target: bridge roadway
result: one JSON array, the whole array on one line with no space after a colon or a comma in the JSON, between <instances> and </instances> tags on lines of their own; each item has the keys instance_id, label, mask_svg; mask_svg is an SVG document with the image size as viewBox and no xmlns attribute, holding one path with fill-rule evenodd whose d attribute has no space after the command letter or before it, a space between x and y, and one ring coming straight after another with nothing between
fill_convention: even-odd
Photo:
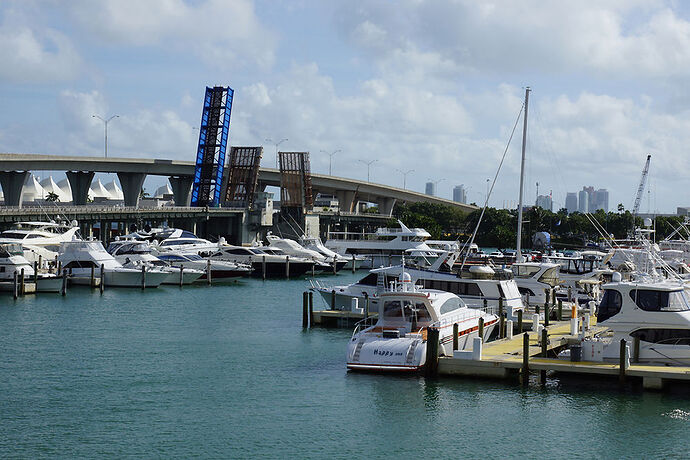
<instances>
[{"instance_id":1,"label":"bridge roadway","mask_svg":"<svg viewBox=\"0 0 690 460\"><path fill-rule=\"evenodd\" d=\"M22 187L30 171L66 171L72 190L75 205L85 204L88 191L95 172L116 173L120 181L126 206L137 206L141 189L147 175L168 176L175 196L175 204L188 205L195 166L194 162L160 159L134 158L111 158L8 153L0 153L0 181L4 193L6 206L19 206ZM358 201L377 203L381 214L390 215L396 201L412 203L419 202L426 202L451 205L467 212L477 209L475 206L459 203L446 199L399 188L359 180L312 173L312 185L314 193L331 194L337 197L343 212L354 212ZM258 184L261 191L267 186L280 186L280 173L278 169L261 167L259 173Z\"/></svg>"}]
</instances>

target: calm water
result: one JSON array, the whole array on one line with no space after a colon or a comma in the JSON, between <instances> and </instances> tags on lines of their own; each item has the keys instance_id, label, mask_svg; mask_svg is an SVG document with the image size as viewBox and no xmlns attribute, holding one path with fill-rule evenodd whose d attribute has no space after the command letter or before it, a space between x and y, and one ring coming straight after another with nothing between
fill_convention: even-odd
<instances>
[{"instance_id":1,"label":"calm water","mask_svg":"<svg viewBox=\"0 0 690 460\"><path fill-rule=\"evenodd\" d=\"M349 330L301 330L301 294L308 282L245 280L234 285L155 289L147 291L108 289L102 297L88 290L72 289L65 298L53 294L14 300L3 293L0 297L0 457L219 457L372 458L426 456L433 458L484 457L688 457L690 444L690 396L685 392L657 393L620 390L614 385L597 381L572 383L551 379L545 389L535 384L526 390L506 382L392 377L346 373L344 361ZM352 274L337 276L338 283L351 280Z\"/></svg>"}]
</instances>

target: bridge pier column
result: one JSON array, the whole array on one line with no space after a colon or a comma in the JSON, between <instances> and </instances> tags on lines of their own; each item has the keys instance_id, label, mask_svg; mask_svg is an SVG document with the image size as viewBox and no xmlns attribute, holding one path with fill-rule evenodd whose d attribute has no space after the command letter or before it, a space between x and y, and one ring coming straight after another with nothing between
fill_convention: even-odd
<instances>
[{"instance_id":1,"label":"bridge pier column","mask_svg":"<svg viewBox=\"0 0 690 460\"><path fill-rule=\"evenodd\" d=\"M391 216L396 200L395 198L386 197L382 197L378 199L378 203L379 213L382 215Z\"/></svg>"},{"instance_id":2,"label":"bridge pier column","mask_svg":"<svg viewBox=\"0 0 690 460\"><path fill-rule=\"evenodd\" d=\"M124 197L124 202L125 206L138 207L139 199L142 188L146 177L146 173L130 173L118 172L117 174L120 181Z\"/></svg>"},{"instance_id":3,"label":"bridge pier column","mask_svg":"<svg viewBox=\"0 0 690 460\"><path fill-rule=\"evenodd\" d=\"M339 208L341 212L353 212L354 205L356 204L355 200L356 196L356 191L343 191L339 190L335 192L339 202Z\"/></svg>"},{"instance_id":4,"label":"bridge pier column","mask_svg":"<svg viewBox=\"0 0 690 460\"><path fill-rule=\"evenodd\" d=\"M190 200L190 194L193 181L193 177L189 176L170 176L169 179L170 184L173 191L175 204L177 206L189 206Z\"/></svg>"},{"instance_id":5,"label":"bridge pier column","mask_svg":"<svg viewBox=\"0 0 690 460\"><path fill-rule=\"evenodd\" d=\"M5 206L14 206L21 207L21 198L24 184L29 174L29 171L0 171L0 184L1 184L4 196Z\"/></svg>"},{"instance_id":6,"label":"bridge pier column","mask_svg":"<svg viewBox=\"0 0 690 460\"><path fill-rule=\"evenodd\" d=\"M66 174L68 180L72 191L73 205L85 205L87 201L88 193L91 184L94 176L94 172L88 171L67 171Z\"/></svg>"}]
</instances>

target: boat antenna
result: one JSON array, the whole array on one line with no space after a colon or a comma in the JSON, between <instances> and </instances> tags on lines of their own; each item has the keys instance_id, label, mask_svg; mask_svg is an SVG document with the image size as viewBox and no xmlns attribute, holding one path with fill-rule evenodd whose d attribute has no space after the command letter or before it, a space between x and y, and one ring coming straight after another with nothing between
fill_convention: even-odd
<instances>
[{"instance_id":1,"label":"boat antenna","mask_svg":"<svg viewBox=\"0 0 690 460\"><path fill-rule=\"evenodd\" d=\"M527 128L528 110L529 94L531 90L530 87L526 87L525 90L524 111L523 124L522 152L521 159L520 185L519 192L518 217L516 252L516 261L519 263L523 261L521 249L522 228L523 218L523 189L524 181L525 159Z\"/></svg>"},{"instance_id":2,"label":"boat antenna","mask_svg":"<svg viewBox=\"0 0 690 460\"><path fill-rule=\"evenodd\" d=\"M460 270L461 272L469 255L470 248L473 243L486 210L488 206L488 202L491 195L506 156L520 118L524 105L520 109L507 144L505 148L500 162L495 174L494 178L487 196L479 218L468 243L466 243L465 252Z\"/></svg>"}]
</instances>

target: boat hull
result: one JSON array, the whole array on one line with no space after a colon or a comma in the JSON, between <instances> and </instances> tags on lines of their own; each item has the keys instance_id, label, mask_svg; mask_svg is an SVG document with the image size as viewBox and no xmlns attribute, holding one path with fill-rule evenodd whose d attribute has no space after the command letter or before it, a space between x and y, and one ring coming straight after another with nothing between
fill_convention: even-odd
<instances>
[{"instance_id":1,"label":"boat hull","mask_svg":"<svg viewBox=\"0 0 690 460\"><path fill-rule=\"evenodd\" d=\"M313 262L307 262L297 261L293 262L292 259L289 263L289 276L290 278L302 276L311 271L314 264ZM285 277L286 273L286 264L283 262L266 262L266 276L272 278ZM252 276L259 277L263 277L263 262L260 260L252 262Z\"/></svg>"}]
</instances>

